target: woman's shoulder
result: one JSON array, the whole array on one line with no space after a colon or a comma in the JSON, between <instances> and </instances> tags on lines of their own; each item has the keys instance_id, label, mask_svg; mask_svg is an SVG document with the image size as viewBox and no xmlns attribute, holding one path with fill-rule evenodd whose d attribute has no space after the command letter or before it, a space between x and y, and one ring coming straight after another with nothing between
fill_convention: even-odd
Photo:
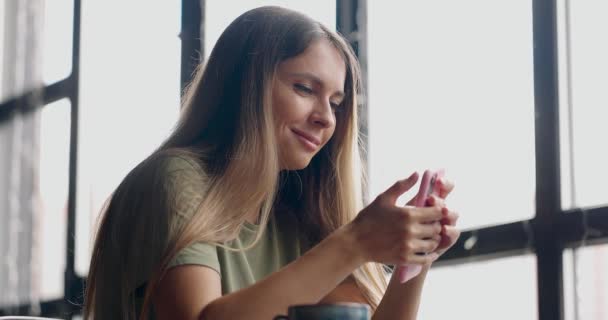
<instances>
[{"instance_id":1,"label":"woman's shoulder","mask_svg":"<svg viewBox=\"0 0 608 320\"><path fill-rule=\"evenodd\" d=\"M185 150L171 149L157 152L146 159L143 164L143 171L153 171L155 176L161 180L167 186L175 186L175 184L202 183L209 179L202 163L194 152Z\"/></svg>"},{"instance_id":2,"label":"woman's shoulder","mask_svg":"<svg viewBox=\"0 0 608 320\"><path fill-rule=\"evenodd\" d=\"M162 150L154 153L144 160L130 172L121 184L118 194L123 194L129 190L143 196L147 199L153 201L155 200L164 201L161 199L177 201L181 202L193 198L197 200L206 189L209 184L209 179L200 160L196 156L193 152L185 150Z\"/></svg>"},{"instance_id":3,"label":"woman's shoulder","mask_svg":"<svg viewBox=\"0 0 608 320\"><path fill-rule=\"evenodd\" d=\"M176 150L167 150L157 154L151 160L155 165L160 175L162 175L162 184L164 188L164 192L171 207L178 216L191 216L194 212L204 197L209 186L209 178L199 157L194 153L190 151Z\"/></svg>"},{"instance_id":4,"label":"woman's shoulder","mask_svg":"<svg viewBox=\"0 0 608 320\"><path fill-rule=\"evenodd\" d=\"M205 171L199 157L194 152L186 150L176 149L170 149L157 152L148 159L154 166L161 169L163 173L170 174L179 171L189 171L204 175Z\"/></svg>"}]
</instances>

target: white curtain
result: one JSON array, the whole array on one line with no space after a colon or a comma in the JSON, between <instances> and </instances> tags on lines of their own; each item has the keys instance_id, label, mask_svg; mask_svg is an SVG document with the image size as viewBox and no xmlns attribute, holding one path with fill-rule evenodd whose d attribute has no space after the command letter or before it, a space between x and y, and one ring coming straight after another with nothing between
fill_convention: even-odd
<instances>
[{"instance_id":1,"label":"white curtain","mask_svg":"<svg viewBox=\"0 0 608 320\"><path fill-rule=\"evenodd\" d=\"M39 271L37 258L41 255L36 251L40 246L36 239L40 211L39 190L39 143L40 111L25 113L16 112L11 118L0 123L0 262L0 308L18 305L29 304L33 306L31 313L38 313ZM0 7L0 21L2 34L0 38L1 75L0 84L0 99L3 103L10 98L17 97L42 85L41 55L42 41L42 29L44 13L44 0L2 0ZM42 103L40 91L36 90L34 97L25 103L38 105Z\"/></svg>"}]
</instances>

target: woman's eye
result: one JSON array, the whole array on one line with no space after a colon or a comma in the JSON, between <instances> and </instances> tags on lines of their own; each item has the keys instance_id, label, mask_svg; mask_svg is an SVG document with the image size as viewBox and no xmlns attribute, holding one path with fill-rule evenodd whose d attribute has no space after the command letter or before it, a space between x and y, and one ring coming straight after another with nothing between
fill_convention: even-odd
<instances>
[{"instance_id":1,"label":"woman's eye","mask_svg":"<svg viewBox=\"0 0 608 320\"><path fill-rule=\"evenodd\" d=\"M298 90L307 94L312 94L313 92L314 91L310 88L304 85L300 84L295 84L294 87Z\"/></svg>"}]
</instances>

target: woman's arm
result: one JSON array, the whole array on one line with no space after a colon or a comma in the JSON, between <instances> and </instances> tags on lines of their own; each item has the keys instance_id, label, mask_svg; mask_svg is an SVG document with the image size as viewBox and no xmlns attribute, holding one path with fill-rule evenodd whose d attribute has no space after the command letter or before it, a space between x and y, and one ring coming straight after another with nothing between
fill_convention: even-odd
<instances>
[{"instance_id":1,"label":"woman's arm","mask_svg":"<svg viewBox=\"0 0 608 320\"><path fill-rule=\"evenodd\" d=\"M403 284L400 283L398 277L394 275L392 276L385 294L371 320L383 320L387 319L396 320L415 320L418 312L423 285L430 266L431 265L424 265L419 275L415 277Z\"/></svg>"},{"instance_id":2,"label":"woman's arm","mask_svg":"<svg viewBox=\"0 0 608 320\"><path fill-rule=\"evenodd\" d=\"M320 304L328 304L346 302L353 302L358 303L369 304L368 303L360 289L357 285L353 277L349 276L328 294L319 301Z\"/></svg>"},{"instance_id":3,"label":"woman's arm","mask_svg":"<svg viewBox=\"0 0 608 320\"><path fill-rule=\"evenodd\" d=\"M418 311L423 286L430 264L424 267L419 275L402 285L396 276L392 277L386 292L373 315L372 320L411 320L415 319ZM346 302L367 303L361 291L355 283L353 277L349 277L319 302L321 303L335 303Z\"/></svg>"},{"instance_id":4,"label":"woman's arm","mask_svg":"<svg viewBox=\"0 0 608 320\"><path fill-rule=\"evenodd\" d=\"M221 282L218 274L206 267L198 266L170 269L159 285L157 292L152 301L159 319L166 319L267 320L278 314L285 314L289 305L317 303L363 263L371 261L390 264L426 264L434 260L437 256L434 252L426 256L419 256L415 252L431 252L437 245L437 241L429 239L439 234L440 228L427 224L442 218L441 210L435 207L423 208L404 208L395 206L395 200L415 183L415 179L411 178L398 181L359 213L356 219L338 229L298 259L251 286L220 297Z\"/></svg>"},{"instance_id":5,"label":"woman's arm","mask_svg":"<svg viewBox=\"0 0 608 320\"><path fill-rule=\"evenodd\" d=\"M192 266L171 268L161 282L153 302L158 319L211 319L216 320L229 319L268 320L279 314L285 314L289 305L298 304L315 304L332 290L359 266L364 262L364 258L353 248L357 248L354 238L348 228L342 228L331 235L298 259L250 287L222 296L220 278L216 272L203 266Z\"/></svg>"},{"instance_id":6,"label":"woman's arm","mask_svg":"<svg viewBox=\"0 0 608 320\"><path fill-rule=\"evenodd\" d=\"M421 273L404 284L401 284L396 274L392 276L387 289L383 297L372 318L374 320L412 320L416 319L419 307L423 285L431 265L429 262L423 266ZM321 301L327 303L348 302L355 302L366 303L362 293L350 276ZM445 224L443 233L445 237L440 242L436 252L441 255L447 251L459 238L460 232L455 226L458 219L458 213L447 210L446 217L441 221Z\"/></svg>"}]
</instances>

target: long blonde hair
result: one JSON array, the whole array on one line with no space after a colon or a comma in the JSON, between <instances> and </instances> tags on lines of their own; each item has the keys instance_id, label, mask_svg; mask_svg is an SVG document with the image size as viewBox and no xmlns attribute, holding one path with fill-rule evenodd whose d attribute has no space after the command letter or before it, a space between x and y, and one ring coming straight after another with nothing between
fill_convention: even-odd
<instances>
[{"instance_id":1,"label":"long blonde hair","mask_svg":"<svg viewBox=\"0 0 608 320\"><path fill-rule=\"evenodd\" d=\"M118 244L130 239L119 233L118 216L142 214L145 195L160 193L155 196L169 215L177 204L161 194L154 160L167 152L195 159L208 176L207 189L192 219L167 242L163 255L159 257L147 284L140 318L145 318L151 297L172 258L181 250L194 242L203 241L220 245L237 236L244 221L255 210L260 210L260 228L251 247L259 240L273 208L278 205L285 205L293 209L312 243L317 243L341 226L350 222L362 208L363 175L358 126L357 97L361 92L361 77L358 62L349 45L341 36L306 16L297 12L277 7L262 7L244 13L228 26L218 40L205 66L199 66L182 99L182 111L176 127L171 136L149 157L129 173L112 195L103 212L92 255L86 291L84 317L98 316L103 308L98 306L111 300L121 311L119 317L133 320L137 312L133 303L133 284L128 282L130 266L121 264L127 259L108 259L114 250L124 250ZM329 40L343 56L346 66L345 97L337 117L335 134L304 170L279 174L280 169L271 101L272 84L279 63L302 53L312 42L321 38ZM382 264L368 263L354 271L354 278L372 308L376 308L387 285ZM106 286L99 280L109 273L124 281L118 286ZM153 183L141 183L147 179Z\"/></svg>"}]
</instances>

